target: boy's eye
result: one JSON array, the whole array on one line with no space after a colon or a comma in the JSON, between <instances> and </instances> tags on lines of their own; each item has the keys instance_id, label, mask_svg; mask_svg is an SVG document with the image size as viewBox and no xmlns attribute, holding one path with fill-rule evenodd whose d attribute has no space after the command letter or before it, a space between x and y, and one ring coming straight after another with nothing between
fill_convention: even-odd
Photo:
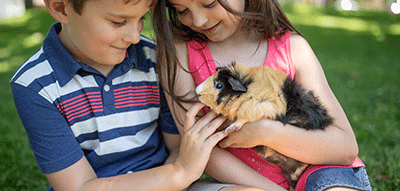
<instances>
[{"instance_id":1,"label":"boy's eye","mask_svg":"<svg viewBox=\"0 0 400 191\"><path fill-rule=\"evenodd\" d=\"M125 20L121 22L111 21L115 26L124 26L127 22L127 20Z\"/></svg>"}]
</instances>

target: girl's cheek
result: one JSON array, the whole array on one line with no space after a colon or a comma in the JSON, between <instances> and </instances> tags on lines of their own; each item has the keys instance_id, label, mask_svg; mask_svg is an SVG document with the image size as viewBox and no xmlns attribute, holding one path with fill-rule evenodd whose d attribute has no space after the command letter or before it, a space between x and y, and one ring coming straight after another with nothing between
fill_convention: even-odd
<instances>
[{"instance_id":1,"label":"girl's cheek","mask_svg":"<svg viewBox=\"0 0 400 191\"><path fill-rule=\"evenodd\" d=\"M190 24L189 21L190 23L190 18L187 17L189 16L180 16L178 17L182 24L186 26L189 26L190 28Z\"/></svg>"}]
</instances>

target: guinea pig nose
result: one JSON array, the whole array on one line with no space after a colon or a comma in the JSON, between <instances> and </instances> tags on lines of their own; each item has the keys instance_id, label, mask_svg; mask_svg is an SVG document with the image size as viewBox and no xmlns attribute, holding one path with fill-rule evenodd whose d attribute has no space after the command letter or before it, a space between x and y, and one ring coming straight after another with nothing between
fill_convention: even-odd
<instances>
[{"instance_id":1,"label":"guinea pig nose","mask_svg":"<svg viewBox=\"0 0 400 191\"><path fill-rule=\"evenodd\" d=\"M203 87L204 83L203 81L202 83L197 86L196 89L196 94L199 95L201 94L201 91Z\"/></svg>"}]
</instances>

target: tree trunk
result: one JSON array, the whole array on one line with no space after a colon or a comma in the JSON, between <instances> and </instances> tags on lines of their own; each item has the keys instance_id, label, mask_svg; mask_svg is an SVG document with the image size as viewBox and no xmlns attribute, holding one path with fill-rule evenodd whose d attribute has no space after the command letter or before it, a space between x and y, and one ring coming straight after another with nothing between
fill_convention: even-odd
<instances>
[{"instance_id":1,"label":"tree trunk","mask_svg":"<svg viewBox=\"0 0 400 191\"><path fill-rule=\"evenodd\" d=\"M337 0L325 0L325 7L326 7L330 8L335 7L335 1Z\"/></svg>"}]
</instances>

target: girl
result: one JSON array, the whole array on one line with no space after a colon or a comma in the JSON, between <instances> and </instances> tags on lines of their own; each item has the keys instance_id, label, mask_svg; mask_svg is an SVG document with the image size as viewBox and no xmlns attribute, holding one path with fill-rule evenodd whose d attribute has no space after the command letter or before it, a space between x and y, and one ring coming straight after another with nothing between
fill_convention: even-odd
<instances>
[{"instance_id":1,"label":"girl","mask_svg":"<svg viewBox=\"0 0 400 191\"><path fill-rule=\"evenodd\" d=\"M182 129L183 117L186 111L195 101L195 87L215 72L215 68L228 65L233 61L250 66L268 66L285 72L304 88L314 92L336 121L324 131L306 131L288 124L284 125L280 122L266 119L244 125L240 131L230 133L228 137L219 144L224 150L215 147L206 168L206 172L219 182L238 184L274 190L288 189L288 182L281 174L279 168L266 162L251 148L257 145L265 145L285 155L306 163L314 164L307 169L297 183L296 190L332 190L340 188L342 190L371 190L363 162L357 157L358 148L355 136L343 110L330 88L324 75L321 65L307 42L286 17L277 0L159 0L154 11L154 25L157 37L158 68L160 72L160 79L168 94L167 98L170 106L173 110L175 119L178 123L178 129ZM229 189L229 186L221 185L221 188Z\"/></svg>"}]
</instances>

